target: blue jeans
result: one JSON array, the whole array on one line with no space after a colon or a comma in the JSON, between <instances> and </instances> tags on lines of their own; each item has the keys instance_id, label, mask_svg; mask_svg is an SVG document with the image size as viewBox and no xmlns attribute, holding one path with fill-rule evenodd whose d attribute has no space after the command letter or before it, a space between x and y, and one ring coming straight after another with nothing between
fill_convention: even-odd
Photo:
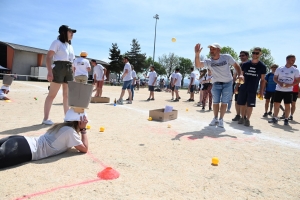
<instances>
[{"instance_id":1,"label":"blue jeans","mask_svg":"<svg viewBox=\"0 0 300 200\"><path fill-rule=\"evenodd\" d=\"M213 86L211 92L212 92L213 100L213 104L219 104L220 102L224 104L228 104L232 97L232 81L226 83L222 82L217 82L213 83Z\"/></svg>"},{"instance_id":2,"label":"blue jeans","mask_svg":"<svg viewBox=\"0 0 300 200\"><path fill-rule=\"evenodd\" d=\"M134 96L134 91L135 85L131 85L132 98L132 101Z\"/></svg>"},{"instance_id":3,"label":"blue jeans","mask_svg":"<svg viewBox=\"0 0 300 200\"><path fill-rule=\"evenodd\" d=\"M123 83L122 90L131 89L132 80L128 80L130 81L124 81Z\"/></svg>"}]
</instances>

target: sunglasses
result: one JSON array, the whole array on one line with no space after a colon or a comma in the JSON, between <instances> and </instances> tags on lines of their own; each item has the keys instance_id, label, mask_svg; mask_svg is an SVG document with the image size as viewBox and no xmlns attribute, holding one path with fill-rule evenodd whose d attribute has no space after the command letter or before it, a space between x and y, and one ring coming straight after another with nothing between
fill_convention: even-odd
<instances>
[{"instance_id":1,"label":"sunglasses","mask_svg":"<svg viewBox=\"0 0 300 200\"><path fill-rule=\"evenodd\" d=\"M239 55L239 57L243 57L247 55Z\"/></svg>"},{"instance_id":2,"label":"sunglasses","mask_svg":"<svg viewBox=\"0 0 300 200\"><path fill-rule=\"evenodd\" d=\"M259 55L261 53L259 52L252 52L252 55Z\"/></svg>"}]
</instances>

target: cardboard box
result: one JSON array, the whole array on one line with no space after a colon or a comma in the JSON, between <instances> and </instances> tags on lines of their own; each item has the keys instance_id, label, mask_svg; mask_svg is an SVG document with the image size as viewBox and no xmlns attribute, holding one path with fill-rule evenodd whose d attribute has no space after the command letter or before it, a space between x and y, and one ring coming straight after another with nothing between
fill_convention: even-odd
<instances>
[{"instance_id":1,"label":"cardboard box","mask_svg":"<svg viewBox=\"0 0 300 200\"><path fill-rule=\"evenodd\" d=\"M108 97L92 97L90 102L93 103L110 103L110 98Z\"/></svg>"},{"instance_id":2,"label":"cardboard box","mask_svg":"<svg viewBox=\"0 0 300 200\"><path fill-rule=\"evenodd\" d=\"M149 113L149 117L152 117L152 120L161 121L163 122L166 121L177 119L178 113L178 111L173 109L173 111L165 113L164 114L164 109L156 109L154 110L150 110Z\"/></svg>"}]
</instances>

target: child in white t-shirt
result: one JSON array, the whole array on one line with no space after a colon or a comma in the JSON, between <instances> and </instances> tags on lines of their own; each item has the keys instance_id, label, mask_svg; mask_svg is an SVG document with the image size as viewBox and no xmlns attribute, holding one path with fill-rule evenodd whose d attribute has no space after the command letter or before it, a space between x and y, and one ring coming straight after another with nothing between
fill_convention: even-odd
<instances>
[{"instance_id":1,"label":"child in white t-shirt","mask_svg":"<svg viewBox=\"0 0 300 200\"><path fill-rule=\"evenodd\" d=\"M0 90L0 100L10 100L7 96L8 92L9 94L10 87L8 86L3 85Z\"/></svg>"}]
</instances>

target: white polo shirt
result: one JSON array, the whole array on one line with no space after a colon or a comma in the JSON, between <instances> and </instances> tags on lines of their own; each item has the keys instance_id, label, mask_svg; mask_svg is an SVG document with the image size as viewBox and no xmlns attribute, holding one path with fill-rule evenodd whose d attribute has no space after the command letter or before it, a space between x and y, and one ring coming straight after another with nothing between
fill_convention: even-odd
<instances>
[{"instance_id":1,"label":"white polo shirt","mask_svg":"<svg viewBox=\"0 0 300 200\"><path fill-rule=\"evenodd\" d=\"M86 59L82 57L79 57L74 60L73 64L75 68L75 76L83 75L88 76L88 68L91 68L89 60Z\"/></svg>"},{"instance_id":2,"label":"white polo shirt","mask_svg":"<svg viewBox=\"0 0 300 200\"><path fill-rule=\"evenodd\" d=\"M93 72L93 78L95 74L96 76L96 80L99 81L103 81L104 79L103 80L104 71L104 67L100 64L98 64L94 67Z\"/></svg>"},{"instance_id":3,"label":"white polo shirt","mask_svg":"<svg viewBox=\"0 0 300 200\"><path fill-rule=\"evenodd\" d=\"M175 80L176 79L175 87L176 86L181 86L182 75L178 72L179 73L175 73L175 77L174 82Z\"/></svg>"},{"instance_id":4,"label":"white polo shirt","mask_svg":"<svg viewBox=\"0 0 300 200\"><path fill-rule=\"evenodd\" d=\"M195 82L196 76L195 72L191 72L190 77L190 85L195 85ZM193 82L192 80L193 77Z\"/></svg>"},{"instance_id":5,"label":"white polo shirt","mask_svg":"<svg viewBox=\"0 0 300 200\"><path fill-rule=\"evenodd\" d=\"M124 78L123 76L123 81L127 81L132 80L131 66L129 62L127 62L124 67L123 72L124 75L126 68L128 71L128 72L126 76Z\"/></svg>"},{"instance_id":6,"label":"white polo shirt","mask_svg":"<svg viewBox=\"0 0 300 200\"><path fill-rule=\"evenodd\" d=\"M284 66L277 68L274 74L274 76L278 76L278 81L284 83L288 84L292 84L295 80L295 79L299 77L299 70L293 66L292 66L288 68ZM278 83L275 90L277 91L288 92L292 92L293 90L293 86L289 87L281 87Z\"/></svg>"},{"instance_id":7,"label":"white polo shirt","mask_svg":"<svg viewBox=\"0 0 300 200\"><path fill-rule=\"evenodd\" d=\"M63 43L59 40L54 40L51 45L49 49L50 52L50 50L55 52L54 56L53 57L53 61L71 61L69 62L73 63L75 56L74 51L72 45L71 45L68 43L67 42Z\"/></svg>"},{"instance_id":8,"label":"white polo shirt","mask_svg":"<svg viewBox=\"0 0 300 200\"><path fill-rule=\"evenodd\" d=\"M135 70L132 70L132 78L134 79L135 77L135 81L131 84L135 85L136 84L136 80L137 76Z\"/></svg>"},{"instance_id":9,"label":"white polo shirt","mask_svg":"<svg viewBox=\"0 0 300 200\"><path fill-rule=\"evenodd\" d=\"M155 71L151 71L153 72L149 72L148 78L149 76L148 85L151 86L155 86L156 83L153 84L153 81L154 83L156 76L157 78L157 75Z\"/></svg>"}]
</instances>

